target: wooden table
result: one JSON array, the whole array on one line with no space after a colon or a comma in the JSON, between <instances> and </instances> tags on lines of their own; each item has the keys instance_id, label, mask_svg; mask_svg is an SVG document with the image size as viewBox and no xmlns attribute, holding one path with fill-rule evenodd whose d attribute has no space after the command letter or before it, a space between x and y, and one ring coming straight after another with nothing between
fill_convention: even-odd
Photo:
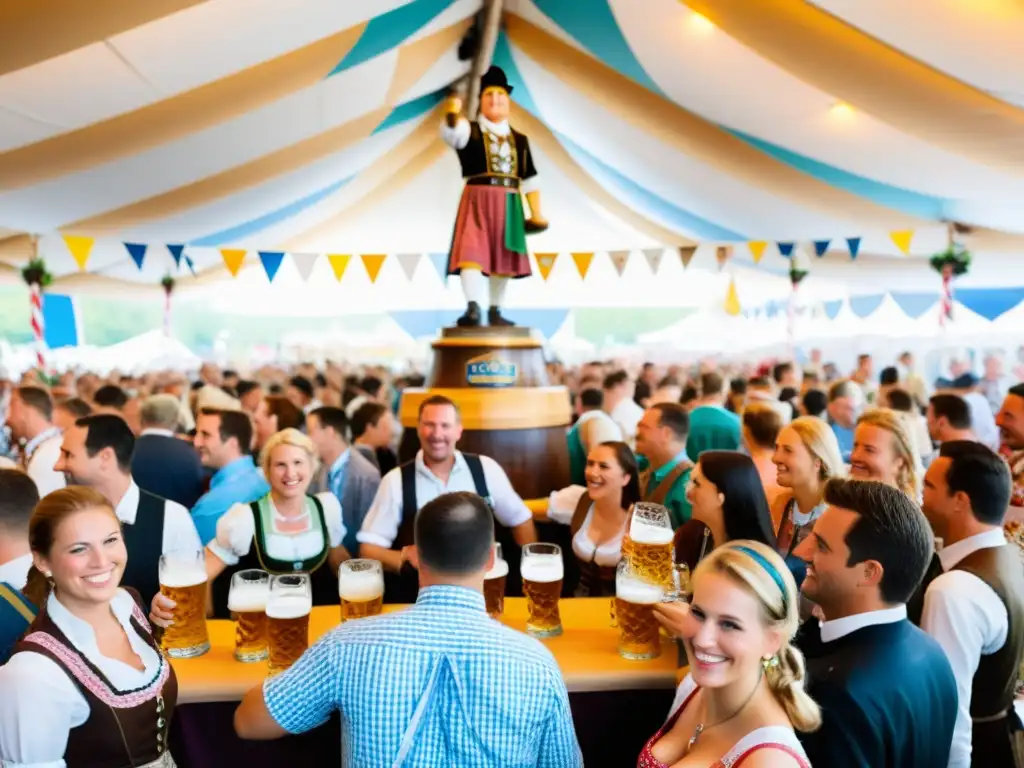
<instances>
[{"instance_id":1,"label":"wooden table","mask_svg":"<svg viewBox=\"0 0 1024 768\"><path fill-rule=\"evenodd\" d=\"M672 642L663 640L661 657L648 661L628 661L617 655L617 630L611 626L609 598L573 598L560 601L564 635L542 641L551 651L561 669L569 692L574 721L586 765L633 765L645 740L658 729L668 714L676 683L677 650ZM251 688L261 684L266 674L266 663L243 664L233 659L234 626L229 621L210 621L211 651L199 658L172 660L179 684L178 705L173 722L171 750L180 768L221 768L228 763L257 768L285 765L313 765L329 767L340 765L340 726L336 714L328 723L308 733L272 742L245 742L235 736L231 722L236 703ZM310 639L314 641L339 623L340 607L315 607L310 621ZM524 632L527 611L524 598L506 598L504 624ZM401 610L404 606L385 606L385 612Z\"/></svg>"}]
</instances>

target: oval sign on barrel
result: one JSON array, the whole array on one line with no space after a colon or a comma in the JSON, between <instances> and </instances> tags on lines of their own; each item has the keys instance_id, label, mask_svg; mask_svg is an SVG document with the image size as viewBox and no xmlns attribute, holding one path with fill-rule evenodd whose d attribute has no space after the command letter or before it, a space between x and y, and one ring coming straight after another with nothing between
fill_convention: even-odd
<instances>
[{"instance_id":1,"label":"oval sign on barrel","mask_svg":"<svg viewBox=\"0 0 1024 768\"><path fill-rule=\"evenodd\" d=\"M470 359L466 364L466 376L467 384L472 387L514 387L518 379L517 367L514 363L504 360L493 354L486 354Z\"/></svg>"}]
</instances>

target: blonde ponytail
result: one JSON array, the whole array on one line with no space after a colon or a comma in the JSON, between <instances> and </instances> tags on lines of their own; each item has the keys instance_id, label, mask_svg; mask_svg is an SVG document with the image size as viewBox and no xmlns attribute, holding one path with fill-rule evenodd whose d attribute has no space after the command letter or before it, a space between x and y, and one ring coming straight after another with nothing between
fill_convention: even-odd
<instances>
[{"instance_id":1,"label":"blonde ponytail","mask_svg":"<svg viewBox=\"0 0 1024 768\"><path fill-rule=\"evenodd\" d=\"M778 665L768 667L767 678L770 689L785 711L794 729L801 732L813 732L821 726L821 714L820 707L805 691L805 667L802 652L787 642L777 654Z\"/></svg>"}]
</instances>

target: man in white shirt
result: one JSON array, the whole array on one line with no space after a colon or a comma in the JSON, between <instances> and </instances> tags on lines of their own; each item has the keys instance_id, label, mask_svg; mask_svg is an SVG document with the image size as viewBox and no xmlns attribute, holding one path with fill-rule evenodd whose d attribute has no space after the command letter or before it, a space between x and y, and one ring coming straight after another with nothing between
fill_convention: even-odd
<instances>
[{"instance_id":1,"label":"man in white shirt","mask_svg":"<svg viewBox=\"0 0 1024 768\"><path fill-rule=\"evenodd\" d=\"M66 486L64 476L53 468L60 455L61 432L52 422L53 402L49 393L41 387L26 385L15 388L11 396L7 420L15 439L24 442L21 452L21 466L35 482L41 497Z\"/></svg>"},{"instance_id":2,"label":"man in white shirt","mask_svg":"<svg viewBox=\"0 0 1024 768\"><path fill-rule=\"evenodd\" d=\"M32 512L40 497L34 482L21 469L0 469L0 582L19 590L24 588L32 559L28 538L28 523ZM0 648L0 657L4 653Z\"/></svg>"},{"instance_id":3,"label":"man in white shirt","mask_svg":"<svg viewBox=\"0 0 1024 768\"><path fill-rule=\"evenodd\" d=\"M420 406L417 429L421 448L413 461L392 470L385 475L371 507L356 538L360 544L360 556L380 561L389 575L402 573L401 580L389 578L385 597L390 601L413 602L418 584L414 570L410 572L410 557L413 551L413 525L416 511L426 503L443 494L456 491L474 492L488 500L498 522L509 528L516 543L521 546L538 540L532 514L512 487L507 475L497 462L489 457L464 454L455 448L463 432L458 407L448 398L438 395L427 398Z\"/></svg>"},{"instance_id":4,"label":"man in white shirt","mask_svg":"<svg viewBox=\"0 0 1024 768\"><path fill-rule=\"evenodd\" d=\"M923 509L937 537L945 543L938 555L943 572L926 587L921 626L941 644L956 676L959 704L949 763L950 768L1013 768L1010 729L1020 727L1013 707L1014 689L1024 647L1024 577L1016 551L1007 546L1002 525L1011 495L1011 480L1007 464L987 447L975 441L944 441L938 458L930 465L924 481Z\"/></svg>"},{"instance_id":5,"label":"man in white shirt","mask_svg":"<svg viewBox=\"0 0 1024 768\"><path fill-rule=\"evenodd\" d=\"M140 490L132 477L130 469L135 440L126 422L119 416L100 414L81 418L64 436L56 469L66 474L70 482L94 488L109 500L124 528L124 538L129 557L121 583L137 589L148 606L159 589L159 557L167 552L199 552L203 548L188 509L179 504Z\"/></svg>"},{"instance_id":6,"label":"man in white shirt","mask_svg":"<svg viewBox=\"0 0 1024 768\"><path fill-rule=\"evenodd\" d=\"M635 444L637 426L644 414L644 409L634 401L635 385L626 371L621 369L607 375L603 382L604 411L618 424L622 432L624 441L632 448Z\"/></svg>"}]
</instances>

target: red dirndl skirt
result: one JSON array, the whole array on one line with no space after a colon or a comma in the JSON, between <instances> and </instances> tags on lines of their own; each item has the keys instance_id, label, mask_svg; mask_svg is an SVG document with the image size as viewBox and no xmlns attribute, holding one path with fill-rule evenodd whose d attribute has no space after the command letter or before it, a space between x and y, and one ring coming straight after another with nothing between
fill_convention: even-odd
<instances>
[{"instance_id":1,"label":"red dirndl skirt","mask_svg":"<svg viewBox=\"0 0 1024 768\"><path fill-rule=\"evenodd\" d=\"M532 273L528 253L510 250L506 244L507 195L520 193L503 187L466 185L463 191L454 230L447 271L449 275L457 275L465 268L481 270L484 275L505 276L513 278L527 277Z\"/></svg>"}]
</instances>

